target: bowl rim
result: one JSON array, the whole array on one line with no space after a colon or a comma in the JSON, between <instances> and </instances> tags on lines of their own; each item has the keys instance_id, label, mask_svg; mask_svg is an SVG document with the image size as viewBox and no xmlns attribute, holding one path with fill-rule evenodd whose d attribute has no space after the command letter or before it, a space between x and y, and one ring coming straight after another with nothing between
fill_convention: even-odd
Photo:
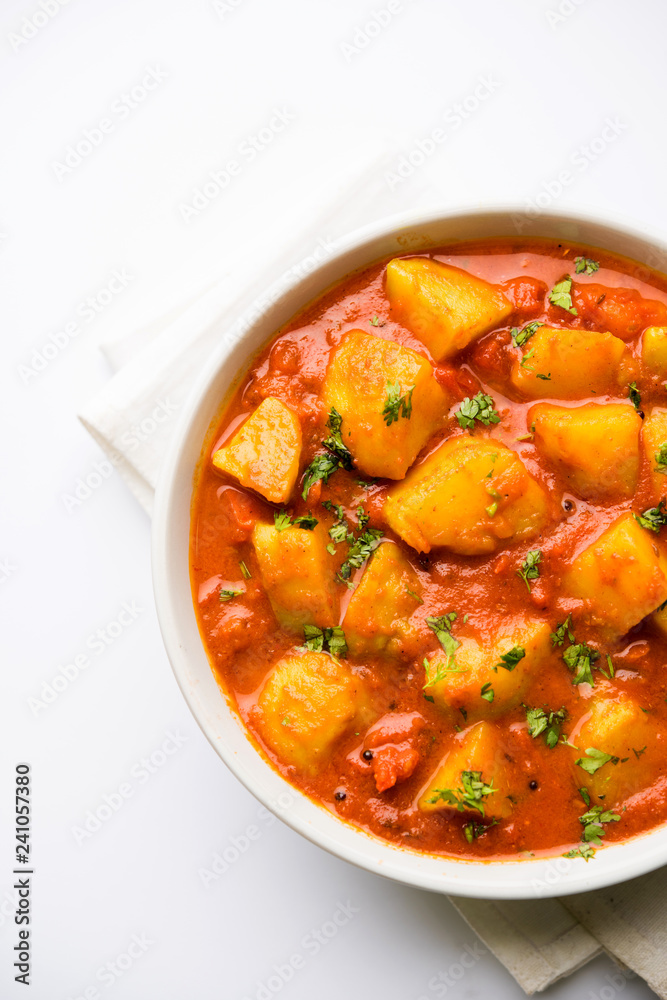
<instances>
[{"instance_id":1,"label":"bowl rim","mask_svg":"<svg viewBox=\"0 0 667 1000\"><path fill-rule=\"evenodd\" d=\"M188 557L193 477L209 427L220 411L220 399L228 395L262 345L309 302L363 263L348 267L350 261L367 259L365 267L391 253L422 252L429 245L428 228L446 225L508 226L505 235L528 239L545 235L541 230L583 230L640 250L639 255L604 246L654 270L667 270L667 244L662 235L615 212L600 214L551 207L535 214L514 203L493 203L394 214L359 228L329 244L326 258L302 274L298 265L269 286L261 304L249 307L229 328L220 316L221 337L183 404L157 483L152 528L152 577L158 621L175 678L198 725L221 759L257 800L296 831L330 853L361 868L406 885L465 897L495 899L535 899L578 893L628 880L667 864L667 824L598 851L592 862L555 855L547 857L476 861L421 854L400 848L344 821L291 785L261 754L230 703L229 697L218 687L199 635L191 594ZM416 245L371 255L371 248L416 234ZM602 247L593 240L564 235L569 241ZM525 219L526 234L516 230L516 219ZM484 237L462 236L461 243ZM513 218L515 231L508 231Z\"/></svg>"}]
</instances>

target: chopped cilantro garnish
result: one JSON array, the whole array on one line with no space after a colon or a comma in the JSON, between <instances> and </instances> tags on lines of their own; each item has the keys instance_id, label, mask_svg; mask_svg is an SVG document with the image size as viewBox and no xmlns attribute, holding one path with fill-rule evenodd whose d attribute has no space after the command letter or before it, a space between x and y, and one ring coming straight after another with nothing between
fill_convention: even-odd
<instances>
[{"instance_id":1,"label":"chopped cilantro garnish","mask_svg":"<svg viewBox=\"0 0 667 1000\"><path fill-rule=\"evenodd\" d=\"M573 305L571 293L572 287L572 277L568 275L559 282L555 284L549 295L550 302L574 315L578 315L577 310Z\"/></svg>"},{"instance_id":2,"label":"chopped cilantro garnish","mask_svg":"<svg viewBox=\"0 0 667 1000\"><path fill-rule=\"evenodd\" d=\"M572 644L563 654L563 659L569 669L574 673L573 684L577 685L583 683L594 685L591 669L592 664L600 658L600 652L584 643Z\"/></svg>"},{"instance_id":3,"label":"chopped cilantro garnish","mask_svg":"<svg viewBox=\"0 0 667 1000\"><path fill-rule=\"evenodd\" d=\"M518 328L512 328L511 333L513 342L516 347L523 347L528 340L533 336L539 327L546 325L540 321L533 321L525 325L521 330Z\"/></svg>"},{"instance_id":4,"label":"chopped cilantro garnish","mask_svg":"<svg viewBox=\"0 0 667 1000\"><path fill-rule=\"evenodd\" d=\"M468 843L473 843L473 841L484 834L493 826L497 825L498 821L497 819L493 819L490 823L479 823L473 820L466 824L463 828L464 835Z\"/></svg>"},{"instance_id":5,"label":"chopped cilantro garnish","mask_svg":"<svg viewBox=\"0 0 667 1000\"><path fill-rule=\"evenodd\" d=\"M315 626L304 625L304 648L313 651L329 651L332 656L344 657L348 650L345 635L341 625L330 628L321 629Z\"/></svg>"},{"instance_id":6,"label":"chopped cilantro garnish","mask_svg":"<svg viewBox=\"0 0 667 1000\"><path fill-rule=\"evenodd\" d=\"M598 271L600 266L599 263L592 259L583 256L579 256L574 259L575 265L575 274L592 274Z\"/></svg>"},{"instance_id":7,"label":"chopped cilantro garnish","mask_svg":"<svg viewBox=\"0 0 667 1000\"><path fill-rule=\"evenodd\" d=\"M461 787L456 789L437 789L428 801L432 805L441 800L455 806L458 811L475 810L484 815L484 799L497 791L492 787L493 783L487 784L482 780L482 771L461 771Z\"/></svg>"},{"instance_id":8,"label":"chopped cilantro garnish","mask_svg":"<svg viewBox=\"0 0 667 1000\"><path fill-rule=\"evenodd\" d=\"M481 697L488 702L492 703L494 699L494 691L491 682L487 682L482 686L481 691Z\"/></svg>"},{"instance_id":9,"label":"chopped cilantro garnish","mask_svg":"<svg viewBox=\"0 0 667 1000\"><path fill-rule=\"evenodd\" d=\"M546 374L540 373L536 373L536 377L539 379L544 380L546 381L551 380L551 373Z\"/></svg>"},{"instance_id":10,"label":"chopped cilantro garnish","mask_svg":"<svg viewBox=\"0 0 667 1000\"><path fill-rule=\"evenodd\" d=\"M581 844L562 855L566 858L575 858L580 857L587 861L591 859L596 853L595 848L588 844Z\"/></svg>"},{"instance_id":11,"label":"chopped cilantro garnish","mask_svg":"<svg viewBox=\"0 0 667 1000\"><path fill-rule=\"evenodd\" d=\"M447 674L468 672L466 668L456 665L453 654L448 654L448 659L444 662L434 656L430 661L425 657L423 663L426 674L426 682L423 686L423 690L434 686L444 679ZM450 637L452 643L454 643L454 650L460 645L457 641ZM436 670L431 672L434 665ZM426 696L428 700L434 700Z\"/></svg>"},{"instance_id":12,"label":"chopped cilantro garnish","mask_svg":"<svg viewBox=\"0 0 667 1000\"><path fill-rule=\"evenodd\" d=\"M486 426L499 423L501 418L495 408L495 404L492 397L479 391L473 398L466 397L455 414L462 429L473 429L476 419Z\"/></svg>"},{"instance_id":13,"label":"chopped cilantro garnish","mask_svg":"<svg viewBox=\"0 0 667 1000\"><path fill-rule=\"evenodd\" d=\"M239 564L242 574L245 579L250 579L251 575L250 571L244 561L240 561Z\"/></svg>"},{"instance_id":14,"label":"chopped cilantro garnish","mask_svg":"<svg viewBox=\"0 0 667 1000\"><path fill-rule=\"evenodd\" d=\"M600 768L609 762L616 764L619 762L619 758L592 747L585 750L586 757L577 759L575 763L588 773L592 775Z\"/></svg>"},{"instance_id":15,"label":"chopped cilantro garnish","mask_svg":"<svg viewBox=\"0 0 667 1000\"><path fill-rule=\"evenodd\" d=\"M303 484L302 497L305 500L311 487L320 480L326 483L330 477L339 467L339 462L332 454L320 454L315 456L310 464L305 471Z\"/></svg>"},{"instance_id":16,"label":"chopped cilantro garnish","mask_svg":"<svg viewBox=\"0 0 667 1000\"><path fill-rule=\"evenodd\" d=\"M378 318L377 314L375 314L369 321L370 324L375 327L379 327L384 325L384 323L381 323Z\"/></svg>"},{"instance_id":17,"label":"chopped cilantro garnish","mask_svg":"<svg viewBox=\"0 0 667 1000\"><path fill-rule=\"evenodd\" d=\"M337 459L339 465L348 470L352 469L354 462L352 454L344 444L341 437L342 418L341 414L332 406L327 422L327 427L331 432L329 436L323 440L323 446L329 450Z\"/></svg>"},{"instance_id":18,"label":"chopped cilantro garnish","mask_svg":"<svg viewBox=\"0 0 667 1000\"><path fill-rule=\"evenodd\" d=\"M219 597L221 602L226 602L231 600L235 597L245 592L246 591L241 590L229 589L221 589L219 593Z\"/></svg>"},{"instance_id":19,"label":"chopped cilantro garnish","mask_svg":"<svg viewBox=\"0 0 667 1000\"><path fill-rule=\"evenodd\" d=\"M406 587L406 593L410 596L415 600L422 606L424 602L423 599L416 593L410 589Z\"/></svg>"},{"instance_id":20,"label":"chopped cilantro garnish","mask_svg":"<svg viewBox=\"0 0 667 1000\"><path fill-rule=\"evenodd\" d=\"M636 381L632 381L628 387L629 391L628 396L636 411L640 411L641 405L641 395L637 387Z\"/></svg>"},{"instance_id":21,"label":"chopped cilantro garnish","mask_svg":"<svg viewBox=\"0 0 667 1000\"><path fill-rule=\"evenodd\" d=\"M571 615L568 615L564 622L558 625L555 632L550 635L553 646L562 646L567 635L570 642L573 643L575 638L573 633L570 628L571 622Z\"/></svg>"},{"instance_id":22,"label":"chopped cilantro garnish","mask_svg":"<svg viewBox=\"0 0 667 1000\"><path fill-rule=\"evenodd\" d=\"M387 426L399 420L399 417L410 419L412 411L412 397L415 387L414 383L404 394L401 394L401 385L397 382L387 381L387 394L383 410L382 415Z\"/></svg>"},{"instance_id":23,"label":"chopped cilantro garnish","mask_svg":"<svg viewBox=\"0 0 667 1000\"><path fill-rule=\"evenodd\" d=\"M593 843L601 847L601 837L605 836L605 831L602 825L604 823L620 821L620 815L616 814L611 810L604 810L602 806L595 805L578 818L584 827L582 834L582 840L586 843Z\"/></svg>"},{"instance_id":24,"label":"chopped cilantro garnish","mask_svg":"<svg viewBox=\"0 0 667 1000\"><path fill-rule=\"evenodd\" d=\"M529 550L521 567L516 573L525 583L530 594L531 589L529 581L539 577L539 573L538 564L541 562L542 554L540 550Z\"/></svg>"},{"instance_id":25,"label":"chopped cilantro garnish","mask_svg":"<svg viewBox=\"0 0 667 1000\"><path fill-rule=\"evenodd\" d=\"M296 526L306 530L313 530L319 521L311 515L302 515L292 519L290 515L284 511L279 512L274 512L274 524L277 531L281 532L292 526Z\"/></svg>"},{"instance_id":26,"label":"chopped cilantro garnish","mask_svg":"<svg viewBox=\"0 0 667 1000\"><path fill-rule=\"evenodd\" d=\"M653 471L659 472L664 475L667 475L667 442L663 442L659 445L659 449L655 453L654 457L656 464Z\"/></svg>"},{"instance_id":27,"label":"chopped cilantro garnish","mask_svg":"<svg viewBox=\"0 0 667 1000\"><path fill-rule=\"evenodd\" d=\"M647 749L647 745L646 745L638 750L634 748L632 748L634 754L636 758L637 759L638 759L644 754Z\"/></svg>"},{"instance_id":28,"label":"chopped cilantro garnish","mask_svg":"<svg viewBox=\"0 0 667 1000\"><path fill-rule=\"evenodd\" d=\"M343 563L339 572L339 576L343 581L347 581L351 575L353 569L360 568L378 545L383 533L381 529L367 529L351 544L346 561Z\"/></svg>"},{"instance_id":29,"label":"chopped cilantro garnish","mask_svg":"<svg viewBox=\"0 0 667 1000\"><path fill-rule=\"evenodd\" d=\"M365 512L364 507L360 505L357 508L356 513L358 524L358 530L363 531L370 520L370 516Z\"/></svg>"},{"instance_id":30,"label":"chopped cilantro garnish","mask_svg":"<svg viewBox=\"0 0 667 1000\"><path fill-rule=\"evenodd\" d=\"M633 514L640 526L648 530L658 533L663 525L667 523L667 512L665 512L665 501L663 498L657 507L651 508L644 511L642 515Z\"/></svg>"},{"instance_id":31,"label":"chopped cilantro garnish","mask_svg":"<svg viewBox=\"0 0 667 1000\"><path fill-rule=\"evenodd\" d=\"M560 728L565 721L567 711L564 707L557 711L545 711L540 708L526 708L526 714L529 734L534 738L544 734L546 745L550 748L554 748L558 743L560 735Z\"/></svg>"},{"instance_id":32,"label":"chopped cilantro garnish","mask_svg":"<svg viewBox=\"0 0 667 1000\"><path fill-rule=\"evenodd\" d=\"M429 678L425 687L429 687L436 683L448 672L465 672L459 668L455 668L455 653L461 643L451 635L451 628L458 615L454 612L437 617L426 617L426 623L436 636L447 656L447 660L444 667L437 666L437 671L433 678Z\"/></svg>"},{"instance_id":33,"label":"chopped cilantro garnish","mask_svg":"<svg viewBox=\"0 0 667 1000\"><path fill-rule=\"evenodd\" d=\"M535 349L533 348L529 351L521 358L520 365L522 367L529 371L534 371L533 367L527 364L527 361L533 357L535 353Z\"/></svg>"},{"instance_id":34,"label":"chopped cilantro garnish","mask_svg":"<svg viewBox=\"0 0 667 1000\"><path fill-rule=\"evenodd\" d=\"M514 646L504 654L501 654L500 659L496 666L501 667L511 672L525 655L525 649L520 646Z\"/></svg>"}]
</instances>

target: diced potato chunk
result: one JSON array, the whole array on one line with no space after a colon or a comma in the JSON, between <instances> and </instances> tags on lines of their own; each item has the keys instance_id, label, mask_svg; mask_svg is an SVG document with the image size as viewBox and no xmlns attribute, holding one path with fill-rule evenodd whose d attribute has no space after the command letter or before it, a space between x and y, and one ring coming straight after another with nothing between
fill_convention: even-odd
<instances>
[{"instance_id":1,"label":"diced potato chunk","mask_svg":"<svg viewBox=\"0 0 667 1000\"><path fill-rule=\"evenodd\" d=\"M593 748L618 759L618 763L608 762L591 774L579 766L575 767L577 780L597 797L604 796L605 809L626 798L650 784L649 774L655 751L654 727L634 699L624 694L608 697L596 695L590 704L590 715L578 731L574 732L570 739L579 749L575 759L586 759L586 749Z\"/></svg>"},{"instance_id":2,"label":"diced potato chunk","mask_svg":"<svg viewBox=\"0 0 667 1000\"><path fill-rule=\"evenodd\" d=\"M659 464L658 455L663 445L667 445L667 411L654 409L644 423L642 434L642 441L646 459L649 464L650 474L653 496L656 502L667 496L667 464Z\"/></svg>"},{"instance_id":3,"label":"diced potato chunk","mask_svg":"<svg viewBox=\"0 0 667 1000\"><path fill-rule=\"evenodd\" d=\"M615 634L622 635L667 599L667 560L659 544L657 535L639 525L631 512L618 517L602 535L579 554L563 578L564 594L584 600L584 610L578 614L589 624L606 626Z\"/></svg>"},{"instance_id":4,"label":"diced potato chunk","mask_svg":"<svg viewBox=\"0 0 667 1000\"><path fill-rule=\"evenodd\" d=\"M363 693L360 681L346 665L324 653L305 651L293 651L279 661L269 675L259 696L254 713L254 720L264 741L285 763L293 765L300 771L314 773L321 767L335 742L346 730L362 706Z\"/></svg>"},{"instance_id":5,"label":"diced potato chunk","mask_svg":"<svg viewBox=\"0 0 667 1000\"><path fill-rule=\"evenodd\" d=\"M418 801L418 808L424 812L451 812L458 808L437 793L448 789L456 793L462 789L462 772L480 772L482 781L493 787L494 791L483 798L480 803L483 807L483 815L488 819L508 817L512 810L506 760L502 751L500 734L489 722L479 722L458 737L452 750L447 754L438 768L429 780ZM473 807L467 807L462 810L480 818L480 812Z\"/></svg>"},{"instance_id":6,"label":"diced potato chunk","mask_svg":"<svg viewBox=\"0 0 667 1000\"><path fill-rule=\"evenodd\" d=\"M524 540L534 537L548 521L547 499L542 489L530 476L518 456L503 444L493 439L462 436L447 440L422 463L410 471L404 482L390 489L384 508L385 520L401 538L418 551L427 552L433 547L444 546L464 555L476 555L492 552L503 542Z\"/></svg>"},{"instance_id":7,"label":"diced potato chunk","mask_svg":"<svg viewBox=\"0 0 667 1000\"><path fill-rule=\"evenodd\" d=\"M228 443L213 454L212 461L215 467L233 476L244 486L255 490L268 500L275 503L285 503L289 500L298 474L302 440L299 418L277 398L267 397L234 435Z\"/></svg>"},{"instance_id":8,"label":"diced potato chunk","mask_svg":"<svg viewBox=\"0 0 667 1000\"><path fill-rule=\"evenodd\" d=\"M552 653L549 624L537 619L519 619L502 629L492 642L484 644L468 638L463 638L448 669L448 658L444 652L437 652L428 663L424 694L432 698L435 704L450 713L460 717L463 711L471 722L504 714L519 703L535 676L541 672ZM516 661L516 656L509 656L509 663L500 658L518 647L524 650L525 655ZM488 700L492 691L492 701Z\"/></svg>"},{"instance_id":9,"label":"diced potato chunk","mask_svg":"<svg viewBox=\"0 0 667 1000\"><path fill-rule=\"evenodd\" d=\"M531 409L528 416L528 423L535 426L535 443L539 452L565 475L572 490L585 499L603 499L617 496L632 497L636 489L639 469L639 435L642 424L641 417L630 404L604 404L590 403L577 407L562 407L550 404L539 404Z\"/></svg>"},{"instance_id":10,"label":"diced potato chunk","mask_svg":"<svg viewBox=\"0 0 667 1000\"><path fill-rule=\"evenodd\" d=\"M521 396L531 399L547 397L558 399L577 399L604 393L616 394L633 379L636 373L636 365L626 345L619 339L610 334L580 329L563 329L541 326L527 343L523 357L524 365L518 357L513 366L510 379L512 385ZM550 376L547 381L538 375Z\"/></svg>"},{"instance_id":11,"label":"diced potato chunk","mask_svg":"<svg viewBox=\"0 0 667 1000\"><path fill-rule=\"evenodd\" d=\"M396 318L428 348L434 359L439 360L453 356L482 334L502 325L512 311L512 306L499 289L485 281L464 271L429 258L416 257L405 259L394 259L386 267L386 294Z\"/></svg>"},{"instance_id":12,"label":"diced potato chunk","mask_svg":"<svg viewBox=\"0 0 667 1000\"><path fill-rule=\"evenodd\" d=\"M298 632L307 624L322 628L336 626L339 620L339 600L334 581L334 561L326 549L329 539L326 531L320 523L312 531L293 526L279 531L272 525L257 523L252 531L252 539L259 564L262 580L277 619L284 629Z\"/></svg>"},{"instance_id":13,"label":"diced potato chunk","mask_svg":"<svg viewBox=\"0 0 667 1000\"><path fill-rule=\"evenodd\" d=\"M419 642L418 631L409 619L420 603L421 586L418 576L397 544L387 541L378 547L369 560L360 583L354 592L348 605L343 624L349 650L352 655L374 655L380 653L394 656L404 652L416 652Z\"/></svg>"},{"instance_id":14,"label":"diced potato chunk","mask_svg":"<svg viewBox=\"0 0 667 1000\"><path fill-rule=\"evenodd\" d=\"M667 378L667 327L658 327L654 326L646 329L643 335L641 350L643 363L650 373L662 379Z\"/></svg>"},{"instance_id":15,"label":"diced potato chunk","mask_svg":"<svg viewBox=\"0 0 667 1000\"><path fill-rule=\"evenodd\" d=\"M450 403L448 396L435 379L431 363L414 351L398 344L354 329L345 338L332 355L323 387L323 400L327 410L336 409L343 417L341 432L343 442L352 453L360 470L368 476L402 479L421 449L445 421ZM406 407L399 407L390 425L382 414L391 391L396 398L406 398Z\"/></svg>"}]
</instances>

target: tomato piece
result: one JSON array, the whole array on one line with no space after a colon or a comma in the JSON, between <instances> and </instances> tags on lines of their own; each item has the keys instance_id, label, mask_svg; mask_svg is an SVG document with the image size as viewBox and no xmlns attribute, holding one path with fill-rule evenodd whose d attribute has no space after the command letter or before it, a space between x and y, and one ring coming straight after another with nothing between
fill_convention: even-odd
<instances>
[{"instance_id":1,"label":"tomato piece","mask_svg":"<svg viewBox=\"0 0 667 1000\"><path fill-rule=\"evenodd\" d=\"M632 339L649 325L667 325L667 305L657 300L649 300L642 297L638 290L627 288L611 288L595 283L572 285L572 300L579 317L592 327L601 331L609 332L624 340Z\"/></svg>"},{"instance_id":2,"label":"tomato piece","mask_svg":"<svg viewBox=\"0 0 667 1000\"><path fill-rule=\"evenodd\" d=\"M506 281L500 286L504 294L512 303L519 322L535 318L544 311L544 302L548 287L545 282L539 279L527 276L522 276Z\"/></svg>"}]
</instances>

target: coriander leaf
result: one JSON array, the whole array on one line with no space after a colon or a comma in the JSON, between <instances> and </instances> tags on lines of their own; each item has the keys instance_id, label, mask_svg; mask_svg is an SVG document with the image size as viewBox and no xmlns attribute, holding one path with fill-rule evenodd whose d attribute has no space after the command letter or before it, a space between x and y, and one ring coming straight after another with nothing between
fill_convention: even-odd
<instances>
[{"instance_id":1,"label":"coriander leaf","mask_svg":"<svg viewBox=\"0 0 667 1000\"><path fill-rule=\"evenodd\" d=\"M293 519L294 525L304 530L308 530L312 531L319 521L316 518L309 514L310 515L301 515Z\"/></svg>"},{"instance_id":2,"label":"coriander leaf","mask_svg":"<svg viewBox=\"0 0 667 1000\"><path fill-rule=\"evenodd\" d=\"M313 485L319 481L326 483L334 472L339 468L339 462L332 454L320 454L315 456L311 463L305 470L303 483L302 498L306 499L309 491Z\"/></svg>"},{"instance_id":3,"label":"coriander leaf","mask_svg":"<svg viewBox=\"0 0 667 1000\"><path fill-rule=\"evenodd\" d=\"M528 340L534 335L538 328L545 325L542 321L532 321L519 330L519 328L512 328L511 333L513 342L516 347L523 347Z\"/></svg>"},{"instance_id":4,"label":"coriander leaf","mask_svg":"<svg viewBox=\"0 0 667 1000\"><path fill-rule=\"evenodd\" d=\"M581 816L579 818L580 823L585 827L582 833L582 840L586 843L593 843L601 847L601 837L605 836L605 831L602 825L604 823L620 821L620 815L616 814L611 810L603 810L602 806L597 805L591 808Z\"/></svg>"},{"instance_id":5,"label":"coriander leaf","mask_svg":"<svg viewBox=\"0 0 667 1000\"><path fill-rule=\"evenodd\" d=\"M587 844L581 844L567 852L562 856L566 858L574 858L581 857L588 862L595 854L595 848Z\"/></svg>"},{"instance_id":6,"label":"coriander leaf","mask_svg":"<svg viewBox=\"0 0 667 1000\"><path fill-rule=\"evenodd\" d=\"M530 594L531 590L529 581L539 577L539 573L538 564L541 562L542 554L540 550L530 550L527 554L525 559L521 567L516 573L525 583Z\"/></svg>"},{"instance_id":7,"label":"coriander leaf","mask_svg":"<svg viewBox=\"0 0 667 1000\"><path fill-rule=\"evenodd\" d=\"M496 666L505 668L506 670L511 671L514 669L521 659L525 657L525 649L520 646L514 646L506 654L501 654L500 659Z\"/></svg>"},{"instance_id":8,"label":"coriander leaf","mask_svg":"<svg viewBox=\"0 0 667 1000\"><path fill-rule=\"evenodd\" d=\"M571 615L568 615L564 622L558 625L555 632L550 634L553 646L562 646L566 636L572 644L574 641L575 637L570 627L571 623Z\"/></svg>"},{"instance_id":9,"label":"coriander leaf","mask_svg":"<svg viewBox=\"0 0 667 1000\"><path fill-rule=\"evenodd\" d=\"M667 475L667 442L662 442L659 446L659 448L654 457L656 464L653 471L659 472L664 475Z\"/></svg>"},{"instance_id":10,"label":"coriander leaf","mask_svg":"<svg viewBox=\"0 0 667 1000\"><path fill-rule=\"evenodd\" d=\"M375 314L369 321L370 324L375 327L379 327L384 325L384 323L381 323L378 318L377 314Z\"/></svg>"},{"instance_id":11,"label":"coriander leaf","mask_svg":"<svg viewBox=\"0 0 667 1000\"><path fill-rule=\"evenodd\" d=\"M410 589L406 585L406 593L410 596L415 600L421 605L425 604L424 603L423 599L416 593Z\"/></svg>"},{"instance_id":12,"label":"coriander leaf","mask_svg":"<svg viewBox=\"0 0 667 1000\"><path fill-rule=\"evenodd\" d=\"M619 758L603 752L594 748L588 748L586 751L586 757L577 759L575 763L588 773L592 775L600 768L609 762L615 763L619 763Z\"/></svg>"},{"instance_id":13,"label":"coriander leaf","mask_svg":"<svg viewBox=\"0 0 667 1000\"><path fill-rule=\"evenodd\" d=\"M473 843L473 841L484 834L492 827L498 824L498 819L494 819L488 823L479 823L473 820L466 824L463 828L464 835L468 843Z\"/></svg>"},{"instance_id":14,"label":"coriander leaf","mask_svg":"<svg viewBox=\"0 0 667 1000\"><path fill-rule=\"evenodd\" d=\"M219 597L221 602L226 602L231 600L235 597L245 593L245 590L224 589L219 590Z\"/></svg>"},{"instance_id":15,"label":"coriander leaf","mask_svg":"<svg viewBox=\"0 0 667 1000\"><path fill-rule=\"evenodd\" d=\"M527 361L533 357L535 353L535 349L533 348L525 354L522 358L519 365L529 371L534 371L533 367L527 364Z\"/></svg>"},{"instance_id":16,"label":"coriander leaf","mask_svg":"<svg viewBox=\"0 0 667 1000\"><path fill-rule=\"evenodd\" d=\"M491 682L487 682L482 686L481 691L481 697L488 702L492 703L494 699L494 693Z\"/></svg>"},{"instance_id":17,"label":"coriander leaf","mask_svg":"<svg viewBox=\"0 0 667 1000\"><path fill-rule=\"evenodd\" d=\"M555 284L549 295L549 299L551 303L569 312L574 315L578 315L577 310L573 305L571 294L572 286L572 277L568 275L559 282Z\"/></svg>"},{"instance_id":18,"label":"coriander leaf","mask_svg":"<svg viewBox=\"0 0 667 1000\"><path fill-rule=\"evenodd\" d=\"M360 505L357 508L356 513L358 524L358 530L363 531L370 520L370 516L365 512L364 507Z\"/></svg>"},{"instance_id":19,"label":"coriander leaf","mask_svg":"<svg viewBox=\"0 0 667 1000\"><path fill-rule=\"evenodd\" d=\"M448 654L448 660L445 662L435 656L430 660L424 658L423 664L426 674L426 682L423 686L423 690L434 686L444 679L447 674L456 673L464 673L468 672L466 668L456 665L452 654ZM456 643L455 649L459 645L456 641L450 637L452 643ZM434 665L435 671L431 672Z\"/></svg>"},{"instance_id":20,"label":"coriander leaf","mask_svg":"<svg viewBox=\"0 0 667 1000\"><path fill-rule=\"evenodd\" d=\"M319 652L327 651L333 656L344 657L348 650L345 635L341 625L322 630L315 626L304 625L304 649Z\"/></svg>"},{"instance_id":21,"label":"coriander leaf","mask_svg":"<svg viewBox=\"0 0 667 1000\"><path fill-rule=\"evenodd\" d=\"M600 653L595 649L583 643L578 643L570 646L563 654L563 659L569 669L574 673L573 684L577 685L583 683L594 685L591 669L592 664L599 659Z\"/></svg>"},{"instance_id":22,"label":"coriander leaf","mask_svg":"<svg viewBox=\"0 0 667 1000\"><path fill-rule=\"evenodd\" d=\"M397 382L387 381L387 394L382 412L382 415L387 426L399 420L399 416L410 420L412 410L412 395L415 388L414 383L402 396L400 384Z\"/></svg>"},{"instance_id":23,"label":"coriander leaf","mask_svg":"<svg viewBox=\"0 0 667 1000\"><path fill-rule=\"evenodd\" d=\"M590 807L590 795L588 791L585 787L580 787L579 792L587 807Z\"/></svg>"},{"instance_id":24,"label":"coriander leaf","mask_svg":"<svg viewBox=\"0 0 667 1000\"><path fill-rule=\"evenodd\" d=\"M544 734L546 745L552 749L558 744L561 726L564 722L567 714L564 706L561 710L545 712L542 708L527 708L526 713L529 733L534 738Z\"/></svg>"},{"instance_id":25,"label":"coriander leaf","mask_svg":"<svg viewBox=\"0 0 667 1000\"><path fill-rule=\"evenodd\" d=\"M451 612L437 617L427 617L425 621L428 628L432 630L444 649L444 636L451 638L451 629L454 622L458 617L456 612ZM457 649L459 644L457 642Z\"/></svg>"},{"instance_id":26,"label":"coriander leaf","mask_svg":"<svg viewBox=\"0 0 667 1000\"><path fill-rule=\"evenodd\" d=\"M575 273L580 274L584 273L589 275L598 271L600 266L599 263L592 259L583 256L575 257Z\"/></svg>"},{"instance_id":27,"label":"coriander leaf","mask_svg":"<svg viewBox=\"0 0 667 1000\"><path fill-rule=\"evenodd\" d=\"M434 804L441 800L455 806L458 811L475 810L484 815L485 811L484 804L484 799L496 791L493 787L493 782L487 784L482 780L482 771L461 771L461 778L462 788L450 789L436 789L433 796L428 800L429 804Z\"/></svg>"},{"instance_id":28,"label":"coriander leaf","mask_svg":"<svg viewBox=\"0 0 667 1000\"><path fill-rule=\"evenodd\" d=\"M347 559L342 565L338 575L343 581L347 581L351 575L353 569L361 567L378 545L383 535L382 529L367 529L351 544Z\"/></svg>"},{"instance_id":29,"label":"coriander leaf","mask_svg":"<svg viewBox=\"0 0 667 1000\"><path fill-rule=\"evenodd\" d=\"M486 426L499 423L501 418L495 408L495 404L492 397L480 391L472 398L466 397L455 414L462 429L473 429L476 419Z\"/></svg>"},{"instance_id":30,"label":"coriander leaf","mask_svg":"<svg viewBox=\"0 0 667 1000\"><path fill-rule=\"evenodd\" d=\"M640 411L641 405L641 395L638 389L635 380L629 384L629 398L633 405L636 411Z\"/></svg>"},{"instance_id":31,"label":"coriander leaf","mask_svg":"<svg viewBox=\"0 0 667 1000\"><path fill-rule=\"evenodd\" d=\"M539 379L544 380L546 381L551 380L551 373L548 374L538 373L537 372L536 377Z\"/></svg>"},{"instance_id":32,"label":"coriander leaf","mask_svg":"<svg viewBox=\"0 0 667 1000\"><path fill-rule=\"evenodd\" d=\"M335 456L340 466L347 470L353 469L354 460L352 455L348 448L343 443L341 434L342 418L341 414L333 407L331 408L327 422L327 427L331 432L329 436L323 440L323 446Z\"/></svg>"},{"instance_id":33,"label":"coriander leaf","mask_svg":"<svg viewBox=\"0 0 667 1000\"><path fill-rule=\"evenodd\" d=\"M291 517L286 511L276 512L274 514L274 524L275 528L279 533L290 527L291 523Z\"/></svg>"},{"instance_id":34,"label":"coriander leaf","mask_svg":"<svg viewBox=\"0 0 667 1000\"><path fill-rule=\"evenodd\" d=\"M663 498L657 507L651 508L644 511L642 515L633 514L640 526L648 530L658 533L663 525L667 523L667 512L664 511L665 501Z\"/></svg>"},{"instance_id":35,"label":"coriander leaf","mask_svg":"<svg viewBox=\"0 0 667 1000\"><path fill-rule=\"evenodd\" d=\"M245 579L250 579L251 575L250 571L244 561L240 561L239 564L242 574Z\"/></svg>"}]
</instances>

